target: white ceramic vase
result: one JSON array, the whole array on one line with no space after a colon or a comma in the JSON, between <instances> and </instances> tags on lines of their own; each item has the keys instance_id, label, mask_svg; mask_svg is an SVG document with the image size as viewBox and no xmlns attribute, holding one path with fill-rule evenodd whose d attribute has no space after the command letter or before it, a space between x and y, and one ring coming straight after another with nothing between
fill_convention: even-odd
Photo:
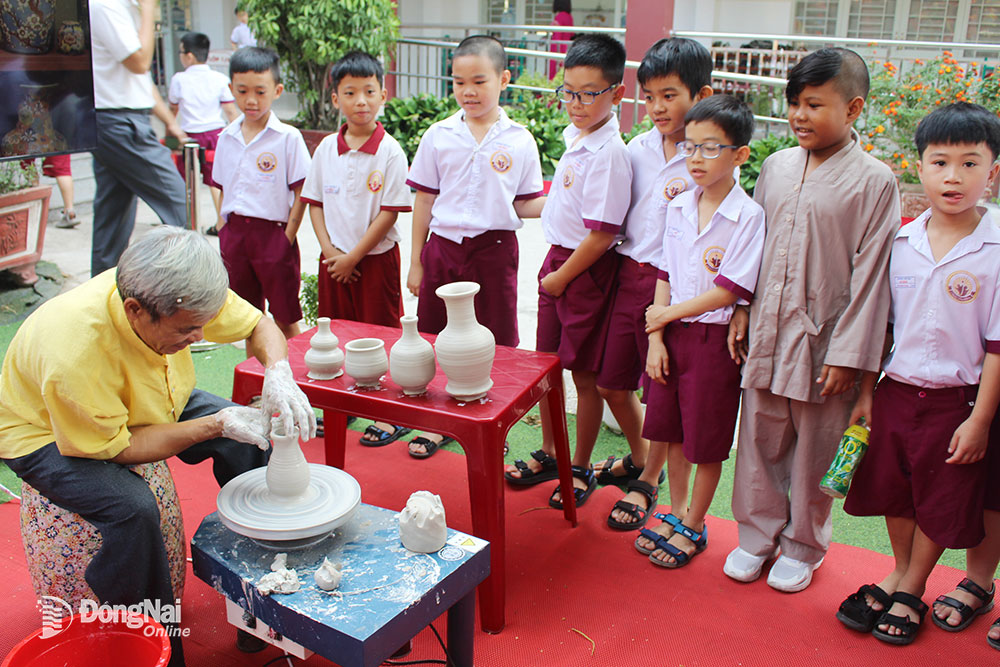
<instances>
[{"instance_id":1,"label":"white ceramic vase","mask_svg":"<svg viewBox=\"0 0 1000 667\"><path fill-rule=\"evenodd\" d=\"M354 379L357 386L364 388L379 388L379 380L388 371L388 361L384 346L384 341L376 338L360 338L348 342L345 346L345 371Z\"/></svg>"},{"instance_id":2,"label":"white ceramic vase","mask_svg":"<svg viewBox=\"0 0 1000 667\"><path fill-rule=\"evenodd\" d=\"M438 335L435 345L438 363L448 379L445 391L457 400L470 401L484 397L494 383L490 377L495 351L495 338L491 331L476 320L474 305L474 298L481 288L478 283L465 281L446 284L436 289L436 295L445 301L447 312L447 325Z\"/></svg>"},{"instance_id":3,"label":"white ceramic vase","mask_svg":"<svg viewBox=\"0 0 1000 667\"><path fill-rule=\"evenodd\" d=\"M318 331L310 338L310 348L303 357L308 369L307 377L318 380L331 380L343 374L344 354L339 347L339 339L330 329L331 318L322 317L317 320Z\"/></svg>"},{"instance_id":4,"label":"white ceramic vase","mask_svg":"<svg viewBox=\"0 0 1000 667\"><path fill-rule=\"evenodd\" d=\"M440 497L428 491L415 491L409 498L404 509L399 514L399 531L401 542L406 549L420 553L433 553L444 547L447 539L447 528L444 509Z\"/></svg>"},{"instance_id":5,"label":"white ceramic vase","mask_svg":"<svg viewBox=\"0 0 1000 667\"><path fill-rule=\"evenodd\" d=\"M292 502L300 498L308 488L310 480L310 468L298 443L298 429L294 427L291 433L284 432L279 418L272 418L272 450L265 474L266 484L271 497L280 502Z\"/></svg>"},{"instance_id":6,"label":"white ceramic vase","mask_svg":"<svg viewBox=\"0 0 1000 667\"><path fill-rule=\"evenodd\" d=\"M434 349L430 342L421 337L417 329L418 317L411 315L405 315L400 318L403 334L391 349L389 356L389 369L392 380L401 387L406 395L418 395L423 394L436 373Z\"/></svg>"}]
</instances>

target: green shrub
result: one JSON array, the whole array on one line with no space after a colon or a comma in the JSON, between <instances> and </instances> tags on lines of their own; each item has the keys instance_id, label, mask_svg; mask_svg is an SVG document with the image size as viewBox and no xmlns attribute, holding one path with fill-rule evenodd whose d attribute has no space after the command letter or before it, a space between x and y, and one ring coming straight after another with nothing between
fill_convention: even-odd
<instances>
[{"instance_id":1,"label":"green shrub","mask_svg":"<svg viewBox=\"0 0 1000 667\"><path fill-rule=\"evenodd\" d=\"M303 319L309 327L315 326L318 316L318 276L314 274L301 273L300 302L303 314Z\"/></svg>"},{"instance_id":2,"label":"green shrub","mask_svg":"<svg viewBox=\"0 0 1000 667\"><path fill-rule=\"evenodd\" d=\"M23 167L20 160L0 161L0 195L6 194L37 185L39 180L39 176L34 160L27 161Z\"/></svg>"},{"instance_id":3,"label":"green shrub","mask_svg":"<svg viewBox=\"0 0 1000 667\"><path fill-rule=\"evenodd\" d=\"M381 121L386 131L400 143L407 157L408 162L412 163L420 140L424 132L430 125L451 115L459 108L453 96L439 97L427 93L405 98L392 98L385 105Z\"/></svg>"},{"instance_id":4,"label":"green shrub","mask_svg":"<svg viewBox=\"0 0 1000 667\"><path fill-rule=\"evenodd\" d=\"M627 132L622 133L623 140L627 143L633 139L634 137L651 129L653 126L651 118L647 115L643 120L638 123L634 124L632 128Z\"/></svg>"},{"instance_id":5,"label":"green shrub","mask_svg":"<svg viewBox=\"0 0 1000 667\"><path fill-rule=\"evenodd\" d=\"M556 165L565 148L562 136L563 129L568 125L568 117L551 95L546 97L526 99L521 105L508 108L507 112L513 120L525 126L535 139L538 147L543 175L548 176L554 174Z\"/></svg>"},{"instance_id":6,"label":"green shrub","mask_svg":"<svg viewBox=\"0 0 1000 667\"><path fill-rule=\"evenodd\" d=\"M769 135L761 139L755 139L750 142L750 155L748 159L740 168L740 185L748 194L752 196L764 160L770 155L780 150L797 145L797 141L794 136L782 135Z\"/></svg>"}]
</instances>

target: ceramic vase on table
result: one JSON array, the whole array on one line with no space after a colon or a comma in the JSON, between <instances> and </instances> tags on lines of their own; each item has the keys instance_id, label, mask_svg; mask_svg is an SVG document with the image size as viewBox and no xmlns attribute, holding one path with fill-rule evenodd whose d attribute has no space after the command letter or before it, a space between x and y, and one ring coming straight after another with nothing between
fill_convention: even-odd
<instances>
[{"instance_id":1,"label":"ceramic vase on table","mask_svg":"<svg viewBox=\"0 0 1000 667\"><path fill-rule=\"evenodd\" d=\"M16 126L4 135L0 141L0 156L10 156L57 152L68 150L68 144L64 136L54 129L50 113L48 98L55 84L40 85L21 84L21 88L25 96L18 107L18 120Z\"/></svg>"},{"instance_id":2,"label":"ceramic vase on table","mask_svg":"<svg viewBox=\"0 0 1000 667\"><path fill-rule=\"evenodd\" d=\"M345 371L354 379L357 386L363 388L378 388L380 378L388 371L388 361L384 347L384 341L376 338L360 338L348 342L345 346Z\"/></svg>"},{"instance_id":3,"label":"ceramic vase on table","mask_svg":"<svg viewBox=\"0 0 1000 667\"><path fill-rule=\"evenodd\" d=\"M51 52L55 30L55 0L0 0L0 48L10 52L25 54L42 54Z\"/></svg>"},{"instance_id":4,"label":"ceramic vase on table","mask_svg":"<svg viewBox=\"0 0 1000 667\"><path fill-rule=\"evenodd\" d=\"M481 286L474 282L463 281L443 285L436 290L436 295L445 301L447 313L447 324L437 337L435 347L438 362L448 379L445 389L448 394L460 401L471 401L484 397L493 384L490 376L495 352L495 338L490 330L478 322L475 315L474 298Z\"/></svg>"},{"instance_id":5,"label":"ceramic vase on table","mask_svg":"<svg viewBox=\"0 0 1000 667\"><path fill-rule=\"evenodd\" d=\"M339 347L339 339L330 329L331 319L326 317L319 317L317 321L317 331L310 339L310 349L304 354L304 360L308 370L307 376L312 379L319 380L328 380L336 378L343 374L344 354Z\"/></svg>"},{"instance_id":6,"label":"ceramic vase on table","mask_svg":"<svg viewBox=\"0 0 1000 667\"><path fill-rule=\"evenodd\" d=\"M294 427L291 433L285 433L278 418L273 418L272 423L272 450L265 474L266 485L271 496L280 502L289 502L298 499L308 488L310 480L309 466L298 443L298 429Z\"/></svg>"},{"instance_id":7,"label":"ceramic vase on table","mask_svg":"<svg viewBox=\"0 0 1000 667\"><path fill-rule=\"evenodd\" d=\"M434 349L431 343L421 337L417 329L418 317L411 315L405 315L399 319L403 330L402 337L392 346L389 356L389 369L392 380L401 387L406 395L419 395L426 392L427 386L436 373Z\"/></svg>"},{"instance_id":8,"label":"ceramic vase on table","mask_svg":"<svg viewBox=\"0 0 1000 667\"><path fill-rule=\"evenodd\" d=\"M82 55L85 51L85 35L83 27L79 21L63 21L60 26L56 34L56 40L57 50L61 53L68 55Z\"/></svg>"}]
</instances>

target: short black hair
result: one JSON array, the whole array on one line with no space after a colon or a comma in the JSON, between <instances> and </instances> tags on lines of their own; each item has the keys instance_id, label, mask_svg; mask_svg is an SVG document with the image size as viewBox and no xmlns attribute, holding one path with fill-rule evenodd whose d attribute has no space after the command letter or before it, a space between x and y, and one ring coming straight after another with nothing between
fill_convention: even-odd
<instances>
[{"instance_id":1,"label":"short black hair","mask_svg":"<svg viewBox=\"0 0 1000 667\"><path fill-rule=\"evenodd\" d=\"M555 13L563 12L572 13L572 7L571 0L553 0L552 12Z\"/></svg>"},{"instance_id":2,"label":"short black hair","mask_svg":"<svg viewBox=\"0 0 1000 667\"><path fill-rule=\"evenodd\" d=\"M848 101L856 97L867 98L870 82L868 69L863 58L850 49L837 47L820 49L806 56L790 70L785 91L786 99L790 102L797 99L806 86L820 86L833 79L844 100Z\"/></svg>"},{"instance_id":3,"label":"short black hair","mask_svg":"<svg viewBox=\"0 0 1000 667\"><path fill-rule=\"evenodd\" d=\"M502 44L497 38L487 35L472 35L462 40L453 52L453 58L470 55L478 55L486 57L491 63L498 74L502 73L507 64L506 52Z\"/></svg>"},{"instance_id":4,"label":"short black hair","mask_svg":"<svg viewBox=\"0 0 1000 667\"><path fill-rule=\"evenodd\" d=\"M383 85L384 75L384 69L377 58L365 52L355 50L350 52L339 59L331 68L330 75L332 89L335 93L340 83L345 76L363 78L376 77L381 87Z\"/></svg>"},{"instance_id":5,"label":"short black hair","mask_svg":"<svg viewBox=\"0 0 1000 667\"><path fill-rule=\"evenodd\" d=\"M637 79L642 86L652 79L675 74L689 90L693 98L704 86L711 86L711 76L713 68L712 56L708 49L695 40L677 37L660 39L644 55L637 72Z\"/></svg>"},{"instance_id":6,"label":"short black hair","mask_svg":"<svg viewBox=\"0 0 1000 667\"><path fill-rule=\"evenodd\" d=\"M610 86L619 83L623 80L626 57L626 51L621 42L608 34L582 34L573 40L567 52L564 62L564 69L583 66L588 67L594 67L600 69L604 78Z\"/></svg>"},{"instance_id":7,"label":"short black hair","mask_svg":"<svg viewBox=\"0 0 1000 667\"><path fill-rule=\"evenodd\" d=\"M687 111L684 119L685 123L709 121L719 126L725 133L729 143L738 146L748 145L752 137L755 121L752 111L746 103L731 95L725 94L720 94L708 97L700 101Z\"/></svg>"},{"instance_id":8,"label":"short black hair","mask_svg":"<svg viewBox=\"0 0 1000 667\"><path fill-rule=\"evenodd\" d=\"M250 72L261 72L270 71L276 84L281 83L281 77L279 65L279 58L276 52L268 48L249 46L237 50L232 55L230 61L230 80L236 74Z\"/></svg>"},{"instance_id":9,"label":"short black hair","mask_svg":"<svg viewBox=\"0 0 1000 667\"><path fill-rule=\"evenodd\" d=\"M207 61L210 48L210 41L208 36L203 33L197 32L188 32L181 36L180 41L183 52L192 54L198 63L203 63Z\"/></svg>"},{"instance_id":10,"label":"short black hair","mask_svg":"<svg viewBox=\"0 0 1000 667\"><path fill-rule=\"evenodd\" d=\"M921 120L916 130L914 138L918 153L922 157L927 147L932 144L943 144L948 145L985 143L989 148L995 161L1000 155L1000 118L982 106L965 102L956 102L935 110Z\"/></svg>"}]
</instances>

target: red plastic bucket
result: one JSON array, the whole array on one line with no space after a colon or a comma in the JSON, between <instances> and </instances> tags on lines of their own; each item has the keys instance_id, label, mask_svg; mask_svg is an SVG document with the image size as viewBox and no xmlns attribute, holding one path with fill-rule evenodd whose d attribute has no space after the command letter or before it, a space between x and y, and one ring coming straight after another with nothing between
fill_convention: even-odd
<instances>
[{"instance_id":1,"label":"red plastic bucket","mask_svg":"<svg viewBox=\"0 0 1000 667\"><path fill-rule=\"evenodd\" d=\"M126 665L130 667L165 667L170 659L170 643L162 625L147 616L132 616L129 622L81 621L80 613L62 620L62 629L52 636L42 637L42 633L51 634L44 628L36 631L20 642L2 662L0 667L108 667L116 665Z\"/></svg>"}]
</instances>

